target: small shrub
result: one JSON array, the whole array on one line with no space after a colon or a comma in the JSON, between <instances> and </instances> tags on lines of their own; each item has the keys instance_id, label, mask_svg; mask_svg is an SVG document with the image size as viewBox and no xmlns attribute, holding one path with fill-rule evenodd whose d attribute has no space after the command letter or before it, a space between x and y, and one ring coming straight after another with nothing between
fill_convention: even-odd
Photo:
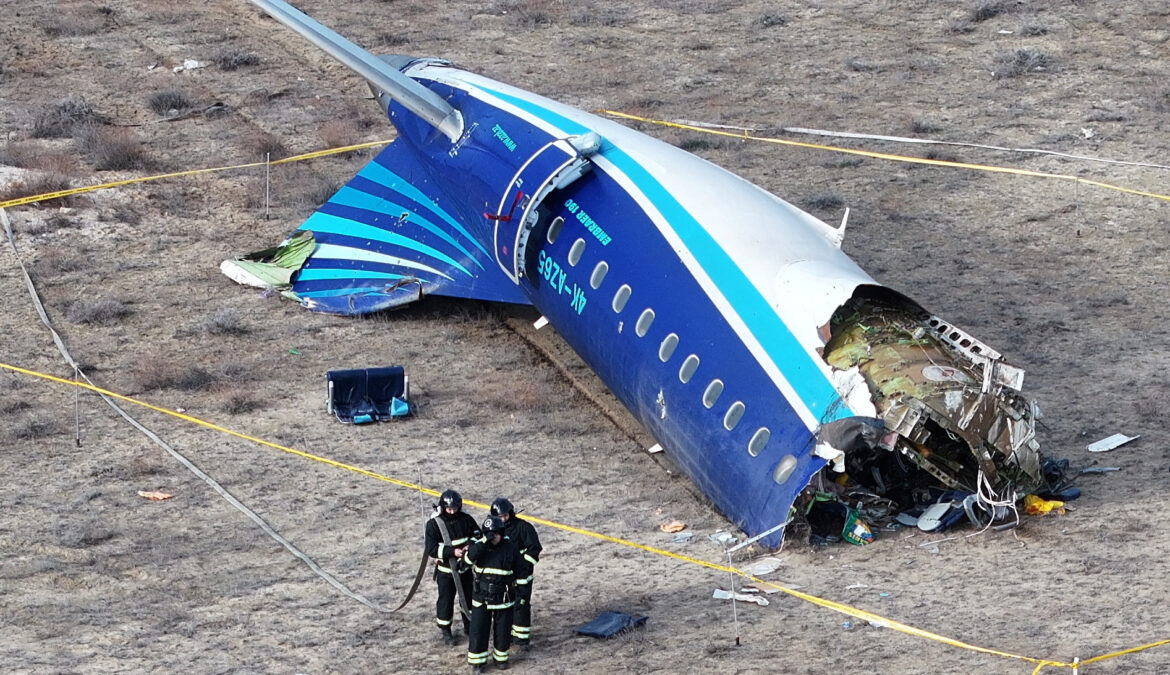
<instances>
[{"instance_id":1,"label":"small shrub","mask_svg":"<svg viewBox=\"0 0 1170 675\"><path fill-rule=\"evenodd\" d=\"M35 117L32 133L33 138L61 138L70 136L76 127L100 125L106 122L105 118L96 112L92 106L82 97L77 96L65 99L54 105L44 109Z\"/></svg>"},{"instance_id":2,"label":"small shrub","mask_svg":"<svg viewBox=\"0 0 1170 675\"><path fill-rule=\"evenodd\" d=\"M176 116L189 110L194 104L184 92L177 90L166 90L157 92L150 97L149 102L150 109L160 116Z\"/></svg>"},{"instance_id":3,"label":"small shrub","mask_svg":"<svg viewBox=\"0 0 1170 675\"><path fill-rule=\"evenodd\" d=\"M975 26L970 20L964 19L950 19L944 23L944 32L951 34L967 34L975 31Z\"/></svg>"},{"instance_id":4,"label":"small shrub","mask_svg":"<svg viewBox=\"0 0 1170 675\"><path fill-rule=\"evenodd\" d=\"M839 195L828 193L816 194L809 198L809 206L814 209L823 210L837 209L844 205L844 201Z\"/></svg>"},{"instance_id":5,"label":"small shrub","mask_svg":"<svg viewBox=\"0 0 1170 675\"><path fill-rule=\"evenodd\" d=\"M134 361L134 366L130 372L131 385L135 393L143 393L171 387L176 378L176 369L173 364L158 354L148 354Z\"/></svg>"},{"instance_id":6,"label":"small shrub","mask_svg":"<svg viewBox=\"0 0 1170 675\"><path fill-rule=\"evenodd\" d=\"M934 149L925 152L924 158L932 160L950 162L954 163L959 161L958 156L952 153Z\"/></svg>"},{"instance_id":7,"label":"small shrub","mask_svg":"<svg viewBox=\"0 0 1170 675\"><path fill-rule=\"evenodd\" d=\"M229 414L236 415L244 414L256 411L263 407L263 402L247 392L239 391L233 391L227 395L222 406L223 411Z\"/></svg>"},{"instance_id":8,"label":"small shrub","mask_svg":"<svg viewBox=\"0 0 1170 675\"><path fill-rule=\"evenodd\" d=\"M983 22L1005 13L1008 9L1007 3L1002 0L978 0L971 8L968 13L969 19L974 22Z\"/></svg>"},{"instance_id":9,"label":"small shrub","mask_svg":"<svg viewBox=\"0 0 1170 675\"><path fill-rule=\"evenodd\" d=\"M1015 77L1029 73L1051 71L1054 65L1051 57L1039 50L1028 48L1021 48L1008 52L1004 52L996 55L993 67L993 77L1000 79Z\"/></svg>"},{"instance_id":10,"label":"small shrub","mask_svg":"<svg viewBox=\"0 0 1170 675\"><path fill-rule=\"evenodd\" d=\"M549 0L508 0L501 5L501 13L506 15L523 28L531 29L543 26L548 26L554 24L554 7L556 3Z\"/></svg>"},{"instance_id":11,"label":"small shrub","mask_svg":"<svg viewBox=\"0 0 1170 675\"><path fill-rule=\"evenodd\" d=\"M320 129L319 134L324 147L335 148L355 144L356 130L355 124L349 120L334 119L323 124ZM341 157L348 157L360 154L359 150L340 154Z\"/></svg>"},{"instance_id":12,"label":"small shrub","mask_svg":"<svg viewBox=\"0 0 1170 675\"><path fill-rule=\"evenodd\" d=\"M783 15L778 13L766 13L753 21L752 26L759 28L770 28L778 26L785 26L787 22L787 18Z\"/></svg>"},{"instance_id":13,"label":"small shrub","mask_svg":"<svg viewBox=\"0 0 1170 675\"><path fill-rule=\"evenodd\" d=\"M0 148L0 164L22 168L35 169L50 173L68 175L74 173L78 167L78 162L75 154L52 148L45 148L33 143L22 143L10 141Z\"/></svg>"},{"instance_id":14,"label":"small shrub","mask_svg":"<svg viewBox=\"0 0 1170 675\"><path fill-rule=\"evenodd\" d=\"M52 23L42 26L45 35L51 38L84 36L93 34L102 28L103 22L95 16L85 17L69 13L62 14Z\"/></svg>"},{"instance_id":15,"label":"small shrub","mask_svg":"<svg viewBox=\"0 0 1170 675\"><path fill-rule=\"evenodd\" d=\"M701 136L693 136L682 139L676 146L688 152L693 152L714 149L723 145L716 142L709 138Z\"/></svg>"},{"instance_id":16,"label":"small shrub","mask_svg":"<svg viewBox=\"0 0 1170 675\"><path fill-rule=\"evenodd\" d=\"M384 48L392 48L409 44L410 40L408 36L400 33L382 32L376 36L377 43Z\"/></svg>"},{"instance_id":17,"label":"small shrub","mask_svg":"<svg viewBox=\"0 0 1170 675\"><path fill-rule=\"evenodd\" d=\"M72 303L66 312L66 317L72 322L82 324L105 325L113 324L130 315L133 311L120 301L109 299L99 299L97 300L80 300Z\"/></svg>"},{"instance_id":18,"label":"small shrub","mask_svg":"<svg viewBox=\"0 0 1170 675\"><path fill-rule=\"evenodd\" d=\"M16 400L6 403L0 404L0 414L8 415L23 410L31 409L31 404L23 400Z\"/></svg>"},{"instance_id":19,"label":"small shrub","mask_svg":"<svg viewBox=\"0 0 1170 675\"><path fill-rule=\"evenodd\" d=\"M57 423L53 420L47 420L35 418L26 418L13 427L10 432L13 437L19 440L33 440L47 437L59 433L59 429Z\"/></svg>"},{"instance_id":20,"label":"small shrub","mask_svg":"<svg viewBox=\"0 0 1170 675\"><path fill-rule=\"evenodd\" d=\"M850 57L844 61L844 64L847 69L856 72L868 72L876 69L873 65L856 57Z\"/></svg>"},{"instance_id":21,"label":"small shrub","mask_svg":"<svg viewBox=\"0 0 1170 675\"><path fill-rule=\"evenodd\" d=\"M913 133L927 134L941 132L941 126L930 120L917 117L911 120L910 128Z\"/></svg>"},{"instance_id":22,"label":"small shrub","mask_svg":"<svg viewBox=\"0 0 1170 675\"><path fill-rule=\"evenodd\" d=\"M86 258L81 255L72 247L59 246L61 247L48 247L41 250L32 267L34 274L38 276L51 277L86 268Z\"/></svg>"},{"instance_id":23,"label":"small shrub","mask_svg":"<svg viewBox=\"0 0 1170 675\"><path fill-rule=\"evenodd\" d=\"M1033 37L1047 35L1050 31L1049 27L1036 20L1027 20L1020 25L1019 32L1020 36Z\"/></svg>"},{"instance_id":24,"label":"small shrub","mask_svg":"<svg viewBox=\"0 0 1170 675\"><path fill-rule=\"evenodd\" d=\"M250 154L255 157L259 157L262 162L266 157L275 160L288 156L288 150L275 136L269 133L259 133L251 138L248 143Z\"/></svg>"},{"instance_id":25,"label":"small shrub","mask_svg":"<svg viewBox=\"0 0 1170 675\"><path fill-rule=\"evenodd\" d=\"M212 335L243 335L248 333L250 329L243 324L243 314L234 308L221 308L211 316L204 320L200 326L200 331L205 334Z\"/></svg>"},{"instance_id":26,"label":"small shrub","mask_svg":"<svg viewBox=\"0 0 1170 675\"><path fill-rule=\"evenodd\" d=\"M0 189L0 201L6 201L39 195L48 194L67 190L73 187L69 179L59 174L43 174L27 177L10 183ZM78 194L52 200L52 205L61 206L79 203L82 199Z\"/></svg>"},{"instance_id":27,"label":"small shrub","mask_svg":"<svg viewBox=\"0 0 1170 675\"><path fill-rule=\"evenodd\" d=\"M205 391L213 387L217 380L216 376L205 369L197 366L189 366L177 374L174 379L172 386L183 391Z\"/></svg>"},{"instance_id":28,"label":"small shrub","mask_svg":"<svg viewBox=\"0 0 1170 675\"><path fill-rule=\"evenodd\" d=\"M151 163L139 139L128 130L123 128L111 128L93 125L87 125L78 128L74 136L74 142L80 153L96 170L142 170L150 167Z\"/></svg>"},{"instance_id":29,"label":"small shrub","mask_svg":"<svg viewBox=\"0 0 1170 675\"><path fill-rule=\"evenodd\" d=\"M234 71L242 67L255 66L260 64L261 60L259 56L254 53L234 50L230 50L219 53L214 57L213 61L222 71Z\"/></svg>"}]
</instances>

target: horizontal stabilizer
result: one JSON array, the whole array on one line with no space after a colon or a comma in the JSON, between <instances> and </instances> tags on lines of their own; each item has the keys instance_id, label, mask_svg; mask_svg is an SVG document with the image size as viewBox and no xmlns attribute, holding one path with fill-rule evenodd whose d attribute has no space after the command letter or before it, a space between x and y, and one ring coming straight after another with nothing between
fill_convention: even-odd
<instances>
[{"instance_id":1,"label":"horizontal stabilizer","mask_svg":"<svg viewBox=\"0 0 1170 675\"><path fill-rule=\"evenodd\" d=\"M523 304L530 302L496 265L490 251L490 235L479 214L461 214L403 143L392 143L303 223L300 229L313 232L316 248L293 278L292 291L305 306L318 311L343 314L362 314L387 309L420 299L427 294Z\"/></svg>"}]
</instances>

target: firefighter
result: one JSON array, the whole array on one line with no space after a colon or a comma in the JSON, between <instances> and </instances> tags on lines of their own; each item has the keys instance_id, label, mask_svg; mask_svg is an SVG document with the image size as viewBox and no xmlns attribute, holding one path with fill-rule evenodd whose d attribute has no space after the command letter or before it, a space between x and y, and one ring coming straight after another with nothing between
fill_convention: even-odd
<instances>
[{"instance_id":1,"label":"firefighter","mask_svg":"<svg viewBox=\"0 0 1170 675\"><path fill-rule=\"evenodd\" d=\"M516 516L513 505L507 498L499 497L491 505L491 514L505 520L505 534L517 547L521 555L516 578L516 594L512 630L513 642L523 649L527 649L530 643L531 621L531 598L535 564L538 562L542 547L534 527L528 522Z\"/></svg>"},{"instance_id":2,"label":"firefighter","mask_svg":"<svg viewBox=\"0 0 1170 675\"><path fill-rule=\"evenodd\" d=\"M447 490L441 495L437 514L427 521L425 528L425 543L427 555L436 559L434 576L438 589L435 621L440 631L443 642L448 645L457 644L451 628L457 594L456 583L460 584L463 598L469 603L471 597L472 571L464 564L465 554L471 541L479 536L479 529L474 519L462 511L462 497L456 490ZM469 634L469 617L463 616L464 633ZM449 542L445 541L440 521L445 528Z\"/></svg>"},{"instance_id":3,"label":"firefighter","mask_svg":"<svg viewBox=\"0 0 1170 675\"><path fill-rule=\"evenodd\" d=\"M507 669L510 648L516 572L521 556L515 544L505 536L505 521L497 516L489 516L482 524L483 537L472 543L465 557L475 573L472 597L472 612L468 651L468 662L473 673L482 672L488 660L488 644L490 633L492 645L491 657L499 669Z\"/></svg>"}]
</instances>

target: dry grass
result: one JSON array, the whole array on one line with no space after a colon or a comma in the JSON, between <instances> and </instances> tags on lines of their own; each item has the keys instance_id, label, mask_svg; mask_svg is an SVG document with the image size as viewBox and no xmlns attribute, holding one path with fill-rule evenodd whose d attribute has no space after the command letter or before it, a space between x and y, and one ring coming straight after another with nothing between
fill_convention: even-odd
<instances>
[{"instance_id":1,"label":"dry grass","mask_svg":"<svg viewBox=\"0 0 1170 675\"><path fill-rule=\"evenodd\" d=\"M79 152L93 168L100 171L129 170L145 170L154 166L140 140L129 129L101 126L92 124L76 127L74 135L74 142Z\"/></svg>"},{"instance_id":2,"label":"dry grass","mask_svg":"<svg viewBox=\"0 0 1170 675\"><path fill-rule=\"evenodd\" d=\"M247 334L251 331L244 323L244 314L235 308L222 308L215 311L215 313L200 323L199 329L202 334L217 336L238 336Z\"/></svg>"},{"instance_id":3,"label":"dry grass","mask_svg":"<svg viewBox=\"0 0 1170 675\"><path fill-rule=\"evenodd\" d=\"M49 246L41 248L36 259L32 265L31 270L35 276L46 279L51 279L72 272L87 269L89 265L89 259L78 252L75 246Z\"/></svg>"},{"instance_id":4,"label":"dry grass","mask_svg":"<svg viewBox=\"0 0 1170 675\"><path fill-rule=\"evenodd\" d=\"M194 107L194 103L186 93L180 90L170 89L157 92L151 96L148 102L150 109L160 116L173 117L184 113Z\"/></svg>"},{"instance_id":5,"label":"dry grass","mask_svg":"<svg viewBox=\"0 0 1170 675\"><path fill-rule=\"evenodd\" d=\"M103 124L107 121L104 116L100 114L81 96L72 96L43 109L35 116L32 134L33 138L59 138L70 137L78 127Z\"/></svg>"},{"instance_id":6,"label":"dry grass","mask_svg":"<svg viewBox=\"0 0 1170 675\"><path fill-rule=\"evenodd\" d=\"M78 161L75 155L53 148L45 147L39 144L29 142L7 141L0 149L0 164L22 168L35 169L51 173L68 175L77 171Z\"/></svg>"},{"instance_id":7,"label":"dry grass","mask_svg":"<svg viewBox=\"0 0 1170 675\"><path fill-rule=\"evenodd\" d=\"M71 182L67 177L57 174L39 174L14 181L0 188L0 201L6 201L67 190L73 187ZM78 196L69 196L52 200L52 205L57 206L74 205L82 202L82 198Z\"/></svg>"},{"instance_id":8,"label":"dry grass","mask_svg":"<svg viewBox=\"0 0 1170 675\"><path fill-rule=\"evenodd\" d=\"M1028 48L1021 48L1012 51L999 53L995 56L993 64L993 78L1000 79L1016 77L1029 73L1044 72L1051 72L1054 67L1053 59L1046 53L1036 49Z\"/></svg>"},{"instance_id":9,"label":"dry grass","mask_svg":"<svg viewBox=\"0 0 1170 675\"><path fill-rule=\"evenodd\" d=\"M277 137L269 133L259 132L250 137L247 142L246 149L250 157L257 158L261 161L270 160L275 160L289 156L289 151Z\"/></svg>"},{"instance_id":10,"label":"dry grass","mask_svg":"<svg viewBox=\"0 0 1170 675\"><path fill-rule=\"evenodd\" d=\"M18 440L36 440L61 433L60 425L55 420L28 416L9 428L9 435Z\"/></svg>"},{"instance_id":11,"label":"dry grass","mask_svg":"<svg viewBox=\"0 0 1170 675\"><path fill-rule=\"evenodd\" d=\"M234 71L244 67L249 67L259 65L261 61L260 57L255 53L236 50L226 50L218 54L213 58L213 62L223 71Z\"/></svg>"},{"instance_id":12,"label":"dry grass","mask_svg":"<svg viewBox=\"0 0 1170 675\"><path fill-rule=\"evenodd\" d=\"M79 300L71 304L65 313L66 318L75 323L97 325L111 325L119 322L132 314L132 310L121 301L110 299L95 299L93 300Z\"/></svg>"}]
</instances>

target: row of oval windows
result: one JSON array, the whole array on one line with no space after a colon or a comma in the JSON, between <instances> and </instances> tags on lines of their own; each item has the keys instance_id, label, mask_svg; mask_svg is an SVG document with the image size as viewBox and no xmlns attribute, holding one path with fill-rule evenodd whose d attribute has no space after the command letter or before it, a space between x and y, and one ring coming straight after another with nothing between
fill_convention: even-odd
<instances>
[{"instance_id":1,"label":"row of oval windows","mask_svg":"<svg viewBox=\"0 0 1170 675\"><path fill-rule=\"evenodd\" d=\"M748 451L751 456L758 456L770 439L770 430L766 427L760 427L748 442ZM724 416L723 423L725 429L731 431L738 425L746 409L742 401L736 401L729 408ZM792 455L785 455L772 476L777 483L784 483L796 467L797 461ZM703 405L709 409L714 406L724 389L724 383L717 378L709 383L703 395ZM678 374L680 381L685 384L690 381L697 369L700 361L697 355L691 354L683 361ZM659 358L664 364L670 359L679 343L678 334L670 333L663 340L659 347ZM616 291L611 305L614 312L619 313L623 311L632 293L632 287L624 283ZM654 309L646 308L639 317L635 325L635 333L640 338L646 335L655 318ZM595 290L599 289L609 270L607 261L599 261L590 276L590 286ZM580 262L586 247L585 238L578 238L570 248L567 258L568 263L574 267ZM551 222L547 235L548 244L555 243L563 228L564 219L558 216Z\"/></svg>"}]
</instances>

